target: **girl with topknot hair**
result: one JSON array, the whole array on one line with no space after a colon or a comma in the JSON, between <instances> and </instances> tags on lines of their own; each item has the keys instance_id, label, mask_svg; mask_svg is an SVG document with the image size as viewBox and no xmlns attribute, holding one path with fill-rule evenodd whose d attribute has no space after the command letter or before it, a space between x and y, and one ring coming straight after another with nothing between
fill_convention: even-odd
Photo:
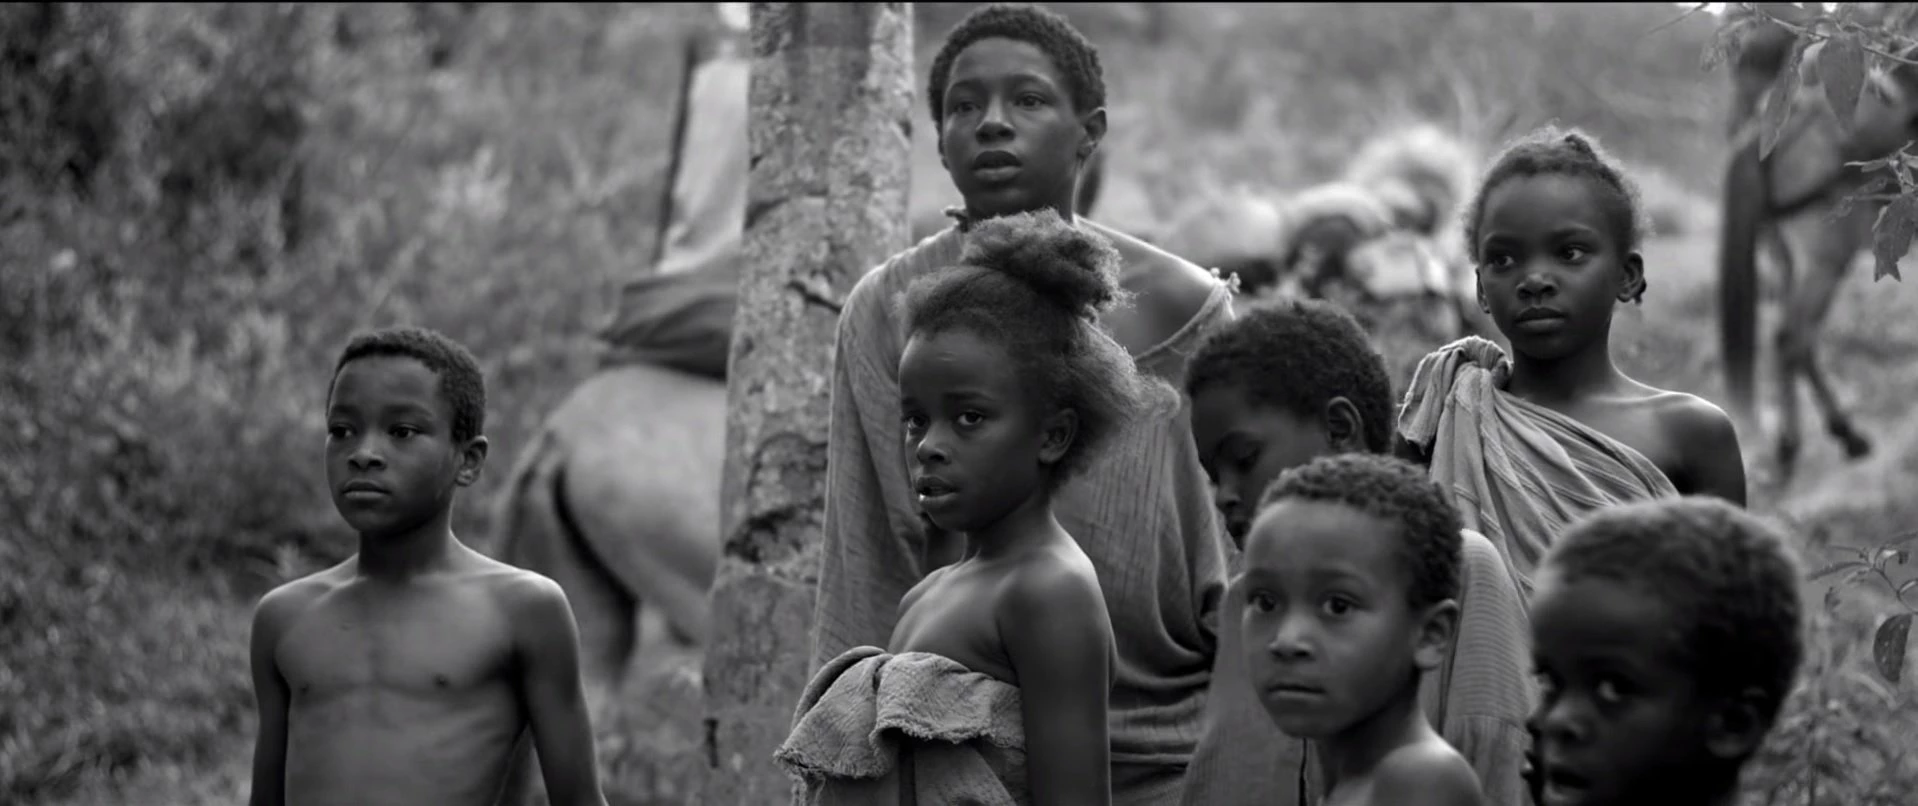
<instances>
[{"instance_id":1,"label":"girl with topknot hair","mask_svg":"<svg viewBox=\"0 0 1918 806\"><path fill-rule=\"evenodd\" d=\"M1647 287L1640 243L1646 229L1637 193L1623 168L1582 131L1545 127L1513 142L1494 160L1464 214L1463 232L1475 269L1478 303L1510 344L1511 355L1490 341L1470 336L1426 356L1417 368L1401 408L1399 455L1430 465L1431 475L1454 491L1465 525L1493 540L1529 595L1533 571L1548 547L1578 516L1606 506L1695 494L1713 495L1743 506L1746 499L1744 468L1734 426L1721 408L1695 395L1652 387L1627 376L1612 360L1610 336L1616 307L1639 302Z\"/></svg>"},{"instance_id":2,"label":"girl with topknot hair","mask_svg":"<svg viewBox=\"0 0 1918 806\"><path fill-rule=\"evenodd\" d=\"M1116 428L1132 418L1177 402L1171 386L1140 374L1132 358L1099 322L1103 312L1131 303L1131 295L1119 285L1119 254L1104 238L1066 223L1052 210L989 219L975 225L961 256L961 264L912 283L899 301L909 340L901 371L912 355L913 343L963 329L982 341L979 346L1002 349L1021 385L1035 396L1033 404L1069 414L1072 434L1045 476L1045 486L1054 487L1082 470Z\"/></svg>"},{"instance_id":3,"label":"girl with topknot hair","mask_svg":"<svg viewBox=\"0 0 1918 806\"><path fill-rule=\"evenodd\" d=\"M829 662L815 675L781 759L810 777L818 802L830 802L844 782L822 759L844 758L844 744L896 726L902 755L879 765L895 767L922 750L914 741L987 745L992 781L917 763L915 788L922 802L958 802L955 787L985 802L1108 804L1112 798L1107 702L1116 668L1112 623L1094 563L1053 513L1052 497L1062 482L1089 467L1100 448L1135 419L1165 414L1179 399L1170 385L1141 375L1125 350L1098 323L1101 312L1128 299L1119 282L1119 255L1109 242L1046 211L992 218L976 224L958 265L918 279L899 297L906 339L898 374L909 480L918 508L933 526L965 537L963 558L930 574L904 596L887 648L855 647ZM842 732L834 713L888 713L908 703L917 708L910 721ZM915 681L898 689L847 682L847 674Z\"/></svg>"}]
</instances>

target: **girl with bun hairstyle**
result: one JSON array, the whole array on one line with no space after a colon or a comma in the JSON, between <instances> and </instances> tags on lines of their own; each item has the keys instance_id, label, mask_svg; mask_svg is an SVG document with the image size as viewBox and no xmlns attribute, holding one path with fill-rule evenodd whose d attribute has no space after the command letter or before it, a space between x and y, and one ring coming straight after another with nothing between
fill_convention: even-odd
<instances>
[{"instance_id":1,"label":"girl with bun hairstyle","mask_svg":"<svg viewBox=\"0 0 1918 806\"><path fill-rule=\"evenodd\" d=\"M1045 211L988 219L974 225L959 264L921 277L896 298L907 338L898 371L903 441L911 488L925 519L965 539L960 560L934 571L905 594L886 650L858 647L822 667L803 700L785 758L804 772L800 751L822 758L844 758L845 750L811 747L810 724L845 724L832 713L878 714L877 723L832 732L861 744L896 730L901 756L891 766L916 771L921 795L953 746L977 748L1014 802L1037 804L1109 804L1112 800L1108 700L1117 666L1111 618L1093 562L1055 516L1051 498L1062 482L1089 467L1107 440L1135 418L1164 415L1178 406L1177 392L1165 382L1141 375L1129 353L1098 323L1100 312L1127 299L1119 284L1120 255L1107 240ZM878 699L851 709L833 697ZM875 684L842 679L855 671L874 675ZM952 798L954 782L946 781L938 795ZM887 717L905 710L913 714L892 724Z\"/></svg>"}]
</instances>

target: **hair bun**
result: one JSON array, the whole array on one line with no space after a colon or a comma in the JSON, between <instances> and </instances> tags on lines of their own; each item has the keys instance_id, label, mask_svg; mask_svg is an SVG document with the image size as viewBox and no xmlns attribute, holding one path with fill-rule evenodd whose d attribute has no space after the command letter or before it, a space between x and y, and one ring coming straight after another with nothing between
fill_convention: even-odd
<instances>
[{"instance_id":1,"label":"hair bun","mask_svg":"<svg viewBox=\"0 0 1918 806\"><path fill-rule=\"evenodd\" d=\"M963 263L1003 273L1022 282L1044 298L1076 314L1091 318L1124 300L1125 295L1119 283L1120 255L1106 238L1066 223L1053 209L989 218L971 226L961 257Z\"/></svg>"},{"instance_id":2,"label":"hair bun","mask_svg":"<svg viewBox=\"0 0 1918 806\"><path fill-rule=\"evenodd\" d=\"M1576 130L1563 135L1560 141L1569 151L1592 160L1600 160L1599 146L1588 136Z\"/></svg>"}]
</instances>

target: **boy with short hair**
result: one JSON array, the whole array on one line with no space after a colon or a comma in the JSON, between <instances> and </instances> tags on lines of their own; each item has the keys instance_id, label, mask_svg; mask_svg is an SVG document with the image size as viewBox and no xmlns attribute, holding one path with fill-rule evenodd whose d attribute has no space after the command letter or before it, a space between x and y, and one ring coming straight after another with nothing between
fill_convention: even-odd
<instances>
[{"instance_id":1,"label":"boy with short hair","mask_svg":"<svg viewBox=\"0 0 1918 806\"><path fill-rule=\"evenodd\" d=\"M1393 406L1385 362L1352 315L1328 302L1282 298L1260 301L1204 342L1189 361L1184 384L1192 405L1191 438L1213 483L1216 504L1235 543L1249 534L1256 503L1278 475L1322 456L1383 453L1391 444ZM1437 673L1425 676L1421 698L1433 726L1472 763L1489 804L1527 806L1520 772L1526 740L1524 721L1537 697L1524 635L1529 630L1516 584L1494 546L1478 533L1462 529L1459 610L1455 639ZM1298 792L1304 755L1303 743L1280 732L1256 706L1256 694L1248 682L1237 630L1246 594L1234 588L1221 604L1220 651L1214 666L1205 726L1187 778L1183 802L1187 806L1297 806L1311 801Z\"/></svg>"},{"instance_id":2,"label":"boy with short hair","mask_svg":"<svg viewBox=\"0 0 1918 806\"><path fill-rule=\"evenodd\" d=\"M1264 495L1248 536L1241 574L1234 579L1235 594L1244 600L1240 629L1247 672L1268 715L1285 734L1309 740L1328 804L1347 806L1477 806L1485 801L1472 766L1432 728L1419 704L1422 677L1437 672L1448 656L1459 615L1460 527L1441 489L1408 462L1377 454L1325 455L1283 473Z\"/></svg>"},{"instance_id":3,"label":"boy with short hair","mask_svg":"<svg viewBox=\"0 0 1918 806\"><path fill-rule=\"evenodd\" d=\"M545 577L494 561L460 543L449 527L455 492L478 480L489 444L483 435L484 385L477 363L463 347L430 330L406 327L356 336L336 363L326 408L325 472L336 508L359 535L359 551L336 566L281 585L264 596L253 614L251 662L259 714L251 804L493 804L500 795L514 750L529 728L552 803L604 806L579 674L576 627L564 593Z\"/></svg>"},{"instance_id":4,"label":"boy with short hair","mask_svg":"<svg viewBox=\"0 0 1918 806\"><path fill-rule=\"evenodd\" d=\"M1548 553L1541 566L1532 603L1532 638L1543 695L1532 721L1542 802L1583 806L1733 805L1740 773L1770 731L1798 673L1803 654L1799 567L1783 536L1768 523L1717 497L1690 496L1611 507L1577 521Z\"/></svg>"}]
</instances>

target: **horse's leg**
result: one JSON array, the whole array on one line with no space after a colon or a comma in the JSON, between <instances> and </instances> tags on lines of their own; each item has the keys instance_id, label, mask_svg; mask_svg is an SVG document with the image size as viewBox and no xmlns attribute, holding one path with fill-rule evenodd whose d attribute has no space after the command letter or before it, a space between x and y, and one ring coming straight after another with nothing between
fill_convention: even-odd
<instances>
[{"instance_id":1,"label":"horse's leg","mask_svg":"<svg viewBox=\"0 0 1918 806\"><path fill-rule=\"evenodd\" d=\"M1820 230L1818 263L1812 265L1796 298L1803 300L1804 308L1792 312L1805 326L1808 337L1801 368L1814 394L1814 399L1825 419L1827 432L1840 442L1848 458L1856 459L1869 454L1871 443L1858 429L1851 416L1843 407L1817 354L1815 338L1828 318L1837 293L1857 254L1868 243L1877 207L1861 204L1842 220L1830 223Z\"/></svg>"},{"instance_id":2,"label":"horse's leg","mask_svg":"<svg viewBox=\"0 0 1918 806\"><path fill-rule=\"evenodd\" d=\"M1780 368L1790 374L1789 433L1797 440L1795 380L1801 375L1811 381L1816 401L1825 416L1828 429L1844 443L1848 453L1868 448L1841 407L1816 362L1817 341L1840 286L1863 241L1858 234L1861 208L1840 222L1828 221L1822 209L1807 210L1788 222L1781 222L1781 228L1788 228L1787 240L1795 245L1793 265L1805 269L1794 276L1780 321Z\"/></svg>"},{"instance_id":3,"label":"horse's leg","mask_svg":"<svg viewBox=\"0 0 1918 806\"><path fill-rule=\"evenodd\" d=\"M1795 469L1795 462L1802 442L1797 387L1797 374L1799 367L1789 343L1797 334L1791 313L1795 268L1804 258L1797 247L1805 236L1791 226L1796 220L1771 222L1769 239L1775 243L1776 285L1785 301L1779 321L1775 327L1773 357L1774 371L1772 380L1779 408L1775 438L1776 459L1782 481L1789 481Z\"/></svg>"},{"instance_id":4,"label":"horse's leg","mask_svg":"<svg viewBox=\"0 0 1918 806\"><path fill-rule=\"evenodd\" d=\"M1869 455L1872 448L1871 440L1861 432L1839 401L1819 358L1814 353L1805 368L1808 381L1821 408L1826 415L1827 431L1840 442L1848 458L1857 459Z\"/></svg>"}]
</instances>

